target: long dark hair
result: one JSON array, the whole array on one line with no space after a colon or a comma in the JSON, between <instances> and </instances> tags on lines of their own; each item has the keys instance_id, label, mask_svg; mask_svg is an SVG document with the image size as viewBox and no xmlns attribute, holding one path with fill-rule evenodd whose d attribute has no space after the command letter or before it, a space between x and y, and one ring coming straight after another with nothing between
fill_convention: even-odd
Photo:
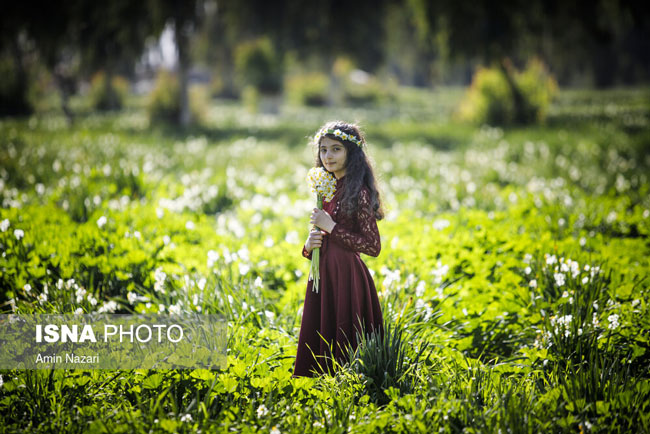
<instances>
[{"instance_id":1,"label":"long dark hair","mask_svg":"<svg viewBox=\"0 0 650 434\"><path fill-rule=\"evenodd\" d=\"M377 220L383 219L384 215L374 173L365 153L361 147L351 141L345 140L332 134L326 134L321 137L327 137L340 142L345 146L346 152L346 170L344 188L340 199L341 209L345 214L350 215L355 214L358 208L358 200L361 189L364 185L368 190L370 194L371 207ZM339 121L332 121L324 125L321 129L337 129L360 140L366 147L365 138L357 125ZM316 148L315 167L324 167L320 157L320 141L313 144Z\"/></svg>"}]
</instances>

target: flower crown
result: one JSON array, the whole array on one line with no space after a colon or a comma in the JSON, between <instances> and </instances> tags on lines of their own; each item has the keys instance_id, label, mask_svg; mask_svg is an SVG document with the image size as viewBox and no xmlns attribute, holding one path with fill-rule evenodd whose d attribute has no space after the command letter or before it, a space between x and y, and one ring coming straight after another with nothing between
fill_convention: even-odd
<instances>
[{"instance_id":1,"label":"flower crown","mask_svg":"<svg viewBox=\"0 0 650 434\"><path fill-rule=\"evenodd\" d=\"M348 134L339 129L323 128L314 136L315 143L319 143L320 139L326 134L330 134L342 139L342 140L346 140L356 144L360 147L363 147L363 142L357 138L352 134Z\"/></svg>"}]
</instances>

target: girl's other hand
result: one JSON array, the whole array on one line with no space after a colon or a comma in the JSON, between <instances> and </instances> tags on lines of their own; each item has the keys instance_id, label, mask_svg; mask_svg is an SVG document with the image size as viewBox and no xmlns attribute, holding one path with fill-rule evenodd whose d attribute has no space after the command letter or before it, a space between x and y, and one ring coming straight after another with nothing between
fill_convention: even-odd
<instances>
[{"instance_id":1,"label":"girl's other hand","mask_svg":"<svg viewBox=\"0 0 650 434\"><path fill-rule=\"evenodd\" d=\"M309 235L305 244L305 248L307 252L311 252L315 248L320 248L322 245L323 233L319 229L315 228L311 230Z\"/></svg>"},{"instance_id":2,"label":"girl's other hand","mask_svg":"<svg viewBox=\"0 0 650 434\"><path fill-rule=\"evenodd\" d=\"M336 224L331 217L326 211L316 208L314 208L311 215L310 223L324 230L329 233L331 233L333 229Z\"/></svg>"}]
</instances>

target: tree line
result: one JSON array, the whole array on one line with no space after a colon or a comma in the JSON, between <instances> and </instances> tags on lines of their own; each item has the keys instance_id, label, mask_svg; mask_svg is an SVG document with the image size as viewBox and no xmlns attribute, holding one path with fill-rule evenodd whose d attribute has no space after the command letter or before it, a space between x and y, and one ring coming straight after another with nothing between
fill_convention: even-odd
<instances>
[{"instance_id":1,"label":"tree line","mask_svg":"<svg viewBox=\"0 0 650 434\"><path fill-rule=\"evenodd\" d=\"M571 85L587 75L594 86L647 83L650 73L650 16L641 1L627 0L574 1L546 0L518 0L461 2L456 0L379 0L371 1L313 0L309 2L294 0L163 0L92 2L80 0L51 0L28 8L17 2L5 3L0 20L0 69L3 79L0 89L0 115L17 115L30 113L27 97L30 77L27 68L36 62L51 73L61 95L63 110L68 113L68 98L77 91L77 84L99 70L105 73L108 87L114 74L131 76L147 44L157 39L166 26L173 28L178 55L177 72L181 89L179 123L188 123L187 75L192 64L204 64L229 83L233 73L234 50L240 43L262 36L269 38L279 58L290 59L306 68L331 71L338 57L347 56L362 70L373 72L383 71L407 85L428 86L449 82L468 83L475 65L497 65L507 77L512 77L512 68L535 55L547 64L561 85Z\"/></svg>"}]
</instances>

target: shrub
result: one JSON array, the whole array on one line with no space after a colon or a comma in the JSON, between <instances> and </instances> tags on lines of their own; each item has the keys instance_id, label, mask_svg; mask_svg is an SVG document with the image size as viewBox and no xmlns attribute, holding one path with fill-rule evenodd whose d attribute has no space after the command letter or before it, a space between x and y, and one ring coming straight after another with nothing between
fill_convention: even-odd
<instances>
[{"instance_id":1,"label":"shrub","mask_svg":"<svg viewBox=\"0 0 650 434\"><path fill-rule=\"evenodd\" d=\"M150 94L147 107L149 118L151 122L168 122L175 123L179 117L180 109L180 100L179 96L180 88L178 77L174 74L166 70L161 70L158 74L154 88ZM198 123L203 122L207 108L207 103L206 98L208 91L193 85L188 91L189 107L191 114L192 122Z\"/></svg>"},{"instance_id":2,"label":"shrub","mask_svg":"<svg viewBox=\"0 0 650 434\"><path fill-rule=\"evenodd\" d=\"M527 112L524 117L531 122L537 122L541 123L545 120L546 114L554 96L557 94L558 86L556 81L549 73L544 64L539 59L535 58L528 62L526 69L517 75L517 83L525 99Z\"/></svg>"},{"instance_id":3,"label":"shrub","mask_svg":"<svg viewBox=\"0 0 650 434\"><path fill-rule=\"evenodd\" d=\"M514 119L514 104L511 90L502 72L496 68L490 68L480 67L473 76L472 83L466 95L459 108L459 115L461 119L479 123L486 123L496 125L501 125L511 123Z\"/></svg>"},{"instance_id":4,"label":"shrub","mask_svg":"<svg viewBox=\"0 0 650 434\"><path fill-rule=\"evenodd\" d=\"M390 99L392 95L388 88L375 77L368 75L359 70L353 71L344 84L344 99L346 103L355 106L359 106L376 105ZM365 79L355 81L354 76L361 76Z\"/></svg>"},{"instance_id":5,"label":"shrub","mask_svg":"<svg viewBox=\"0 0 650 434\"><path fill-rule=\"evenodd\" d=\"M488 68L482 67L477 70L473 77L471 85L459 107L458 114L461 119L478 123L485 123L493 125L507 125L517 123L522 123L526 124L543 122L548 108L558 88L556 81L548 72L542 62L537 59L533 59L527 63L525 71L514 71L513 79L522 99L521 106L517 108L513 91L502 69L495 67Z\"/></svg>"},{"instance_id":6,"label":"shrub","mask_svg":"<svg viewBox=\"0 0 650 434\"><path fill-rule=\"evenodd\" d=\"M286 87L289 100L294 104L312 106L324 106L327 102L328 98L329 80L328 75L318 72L294 75L287 80Z\"/></svg>"},{"instance_id":7,"label":"shrub","mask_svg":"<svg viewBox=\"0 0 650 434\"><path fill-rule=\"evenodd\" d=\"M91 106L98 110L118 110L123 107L129 90L129 83L124 77L118 76L113 76L110 85L107 85L105 72L101 71L92 76L90 87L90 98Z\"/></svg>"},{"instance_id":8,"label":"shrub","mask_svg":"<svg viewBox=\"0 0 650 434\"><path fill-rule=\"evenodd\" d=\"M236 48L235 55L235 68L238 78L243 86L250 85L263 94L277 94L281 91L282 83L282 63L275 51L269 38L259 38L259 39L242 43Z\"/></svg>"}]
</instances>

